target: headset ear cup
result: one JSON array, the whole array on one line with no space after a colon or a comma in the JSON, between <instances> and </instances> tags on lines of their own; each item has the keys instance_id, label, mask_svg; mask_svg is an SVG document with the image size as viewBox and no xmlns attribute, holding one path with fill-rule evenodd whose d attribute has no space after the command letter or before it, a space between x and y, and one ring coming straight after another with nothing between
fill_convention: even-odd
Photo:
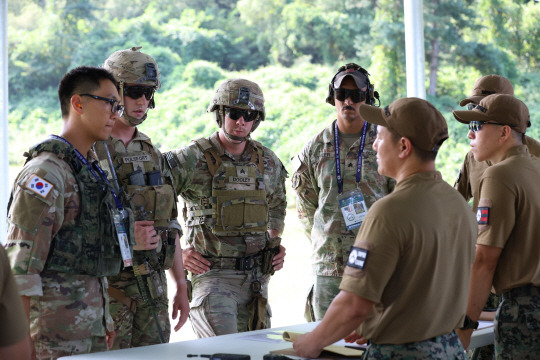
<instances>
[{"instance_id":1,"label":"headset ear cup","mask_svg":"<svg viewBox=\"0 0 540 360\"><path fill-rule=\"evenodd\" d=\"M334 90L332 84L329 85L329 90L327 98L326 97L326 102L332 105L333 106L335 106Z\"/></svg>"}]
</instances>

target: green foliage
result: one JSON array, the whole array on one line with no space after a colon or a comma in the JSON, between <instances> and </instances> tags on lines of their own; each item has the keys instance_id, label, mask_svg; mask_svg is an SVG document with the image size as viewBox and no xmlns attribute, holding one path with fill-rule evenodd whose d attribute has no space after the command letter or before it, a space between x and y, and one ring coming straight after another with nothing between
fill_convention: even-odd
<instances>
[{"instance_id":1,"label":"green foliage","mask_svg":"<svg viewBox=\"0 0 540 360\"><path fill-rule=\"evenodd\" d=\"M231 77L249 78L261 86L266 100L267 118L253 134L254 138L274 150L283 161L290 174L293 170L289 160L306 142L335 118L335 108L325 102L329 82L338 67L348 62L356 62L367 69L384 106L406 94L403 4L401 0L210 0L119 0L106 2L94 0L21 0L9 2L8 44L9 68L9 153L11 165L20 165L23 160L22 154L34 142L52 133L59 133L62 125L56 92L59 80L67 70L83 64L99 66L113 51L138 46L157 60L163 85L156 95L156 105L140 128L164 151L188 144L191 140L217 130L215 118L206 111L218 82ZM426 79L430 78L430 70L436 74L435 95L427 98L443 113L449 125L450 137L439 153L437 165L446 180L452 184L468 147L467 128L453 119L452 111L459 108L458 102L469 94L476 78L491 73L498 73L509 78L515 84L515 94L529 106L533 126L527 131L532 137L540 138L539 118L540 108L540 4L534 1L488 0L438 0L424 3Z\"/></svg>"}]
</instances>

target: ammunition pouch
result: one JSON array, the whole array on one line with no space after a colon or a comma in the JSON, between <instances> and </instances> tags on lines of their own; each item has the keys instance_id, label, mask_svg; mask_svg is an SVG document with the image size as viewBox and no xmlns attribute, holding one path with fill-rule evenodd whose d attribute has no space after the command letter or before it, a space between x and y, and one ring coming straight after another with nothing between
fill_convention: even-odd
<instances>
[{"instance_id":1,"label":"ammunition pouch","mask_svg":"<svg viewBox=\"0 0 540 360\"><path fill-rule=\"evenodd\" d=\"M265 190L213 190L212 194L215 199L216 223L212 231L215 235L222 236L226 236L232 233L261 232L265 232L267 229L269 210Z\"/></svg>"},{"instance_id":2,"label":"ammunition pouch","mask_svg":"<svg viewBox=\"0 0 540 360\"><path fill-rule=\"evenodd\" d=\"M253 293L253 297L251 301L247 305L247 309L249 313L248 331L258 330L267 328L268 318L268 313L267 308L268 300L262 296L263 295L259 292Z\"/></svg>"},{"instance_id":3,"label":"ammunition pouch","mask_svg":"<svg viewBox=\"0 0 540 360\"><path fill-rule=\"evenodd\" d=\"M127 185L126 193L129 199L130 207L134 212L137 220L145 220L154 221L156 227L168 226L169 219L177 218L177 213L175 203L176 198L173 187L169 185L142 186L136 185Z\"/></svg>"},{"instance_id":4,"label":"ammunition pouch","mask_svg":"<svg viewBox=\"0 0 540 360\"><path fill-rule=\"evenodd\" d=\"M204 256L211 264L211 269L228 269L240 271L248 271L254 268L262 266L263 256L263 252L259 252L259 253L248 256L242 257L212 257Z\"/></svg>"},{"instance_id":5,"label":"ammunition pouch","mask_svg":"<svg viewBox=\"0 0 540 360\"><path fill-rule=\"evenodd\" d=\"M279 253L280 249L281 237L269 238L268 244L265 250L263 250L263 258L262 263L261 270L263 274L268 274L273 275L275 271L273 269L272 262L274 257Z\"/></svg>"}]
</instances>

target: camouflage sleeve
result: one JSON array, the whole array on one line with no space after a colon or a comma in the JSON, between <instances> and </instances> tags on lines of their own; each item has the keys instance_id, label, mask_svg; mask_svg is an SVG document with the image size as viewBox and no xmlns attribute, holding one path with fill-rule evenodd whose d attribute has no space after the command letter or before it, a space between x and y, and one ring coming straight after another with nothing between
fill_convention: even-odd
<instances>
[{"instance_id":1,"label":"camouflage sleeve","mask_svg":"<svg viewBox=\"0 0 540 360\"><path fill-rule=\"evenodd\" d=\"M165 153L166 162L171 172L173 181L173 186L178 196L189 188L193 181L194 175L196 170L199 165L199 160L197 156L194 152L190 145L186 147L182 147L172 151Z\"/></svg>"},{"instance_id":2,"label":"camouflage sleeve","mask_svg":"<svg viewBox=\"0 0 540 360\"><path fill-rule=\"evenodd\" d=\"M154 149L158 155L160 168L166 181L170 181L170 185L174 186L174 179L172 174L172 170L167 161L161 152L155 146ZM177 210L178 204L177 205L178 199L175 199L175 205L176 217L172 218L169 223L168 226L169 229L176 229L178 232L180 237L182 237L183 233L181 226L177 218L178 214L178 208ZM176 192L175 190L175 194L177 194Z\"/></svg>"},{"instance_id":3,"label":"camouflage sleeve","mask_svg":"<svg viewBox=\"0 0 540 360\"><path fill-rule=\"evenodd\" d=\"M74 220L79 214L79 197L76 191L77 186L75 178L71 174L69 167L58 159L38 157L27 164L16 179L12 193L12 200L8 213L8 230L6 247L15 278L21 295L32 296L42 296L42 286L40 274L44 268L52 240L64 222Z\"/></svg>"},{"instance_id":4,"label":"camouflage sleeve","mask_svg":"<svg viewBox=\"0 0 540 360\"><path fill-rule=\"evenodd\" d=\"M287 172L279 158L272 152L266 152L270 155L265 163L265 173L272 170L272 177L267 187L268 191L267 196L269 207L269 218L268 229L277 230L280 235L283 231L285 223L284 222L287 204L285 185L285 180L288 176Z\"/></svg>"},{"instance_id":5,"label":"camouflage sleeve","mask_svg":"<svg viewBox=\"0 0 540 360\"><path fill-rule=\"evenodd\" d=\"M455 182L454 187L465 199L467 202L473 197L472 192L470 184L469 173L468 168L469 158L472 154L470 151L466 156L463 162L462 167Z\"/></svg>"},{"instance_id":6,"label":"camouflage sleeve","mask_svg":"<svg viewBox=\"0 0 540 360\"><path fill-rule=\"evenodd\" d=\"M318 206L318 199L319 189L315 180L312 174L312 170L309 165L309 158L304 152L297 155L293 158L293 167L295 170L292 180L292 186L296 193L297 197L296 202L297 212L305 234L311 241L311 233L314 223L314 216Z\"/></svg>"}]
</instances>

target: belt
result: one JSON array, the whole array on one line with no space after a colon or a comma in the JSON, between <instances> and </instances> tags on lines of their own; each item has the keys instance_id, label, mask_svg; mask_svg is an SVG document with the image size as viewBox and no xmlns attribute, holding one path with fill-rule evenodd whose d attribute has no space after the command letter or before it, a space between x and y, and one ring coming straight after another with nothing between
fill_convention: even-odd
<instances>
[{"instance_id":1,"label":"belt","mask_svg":"<svg viewBox=\"0 0 540 360\"><path fill-rule=\"evenodd\" d=\"M539 286L535 286L531 284L511 289L508 291L502 294L503 299L513 299L521 297L523 297L540 296L540 288Z\"/></svg>"},{"instance_id":2,"label":"belt","mask_svg":"<svg viewBox=\"0 0 540 360\"><path fill-rule=\"evenodd\" d=\"M204 256L211 264L211 269L231 269L240 271L249 270L262 265L263 260L262 251L253 255L242 257L212 257Z\"/></svg>"}]
</instances>

